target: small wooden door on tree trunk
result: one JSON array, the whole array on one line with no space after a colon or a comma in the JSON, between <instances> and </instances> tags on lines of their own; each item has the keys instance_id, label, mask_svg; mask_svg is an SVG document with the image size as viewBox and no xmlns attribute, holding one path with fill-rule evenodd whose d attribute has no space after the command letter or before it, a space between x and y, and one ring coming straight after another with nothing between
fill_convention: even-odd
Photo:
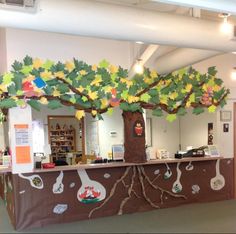
<instances>
[{"instance_id":1,"label":"small wooden door on tree trunk","mask_svg":"<svg viewBox=\"0 0 236 234\"><path fill-rule=\"evenodd\" d=\"M124 122L124 151L125 149L124 156L125 162L137 163L141 163L146 162L145 141L145 124L143 116L141 112L140 112L123 111L123 114L122 114Z\"/></svg>"}]
</instances>

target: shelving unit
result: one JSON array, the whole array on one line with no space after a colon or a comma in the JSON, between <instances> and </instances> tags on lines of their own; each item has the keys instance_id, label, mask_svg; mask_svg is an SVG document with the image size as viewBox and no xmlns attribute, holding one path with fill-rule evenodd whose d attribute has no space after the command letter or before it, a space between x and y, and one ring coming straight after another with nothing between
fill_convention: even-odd
<instances>
[{"instance_id":1,"label":"shelving unit","mask_svg":"<svg viewBox=\"0 0 236 234\"><path fill-rule=\"evenodd\" d=\"M56 129L54 129L50 128L49 133L49 140L51 147L51 153L53 160L61 158L65 158L68 153L76 151L76 138L75 129L71 126L69 126L69 127L65 125L62 127L57 124L57 125Z\"/></svg>"}]
</instances>

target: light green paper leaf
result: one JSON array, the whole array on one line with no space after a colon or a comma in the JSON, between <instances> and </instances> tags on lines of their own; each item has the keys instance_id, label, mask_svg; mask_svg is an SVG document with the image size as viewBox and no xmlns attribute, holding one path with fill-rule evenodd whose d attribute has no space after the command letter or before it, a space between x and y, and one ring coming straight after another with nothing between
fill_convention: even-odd
<instances>
[{"instance_id":1,"label":"light green paper leaf","mask_svg":"<svg viewBox=\"0 0 236 234\"><path fill-rule=\"evenodd\" d=\"M87 100L89 99L85 96L82 97L83 102L89 101Z\"/></svg>"},{"instance_id":2,"label":"light green paper leaf","mask_svg":"<svg viewBox=\"0 0 236 234\"><path fill-rule=\"evenodd\" d=\"M176 114L168 114L166 118L167 121L172 122L175 120L176 120L177 116Z\"/></svg>"},{"instance_id":3,"label":"light green paper leaf","mask_svg":"<svg viewBox=\"0 0 236 234\"><path fill-rule=\"evenodd\" d=\"M108 115L110 115L110 117L113 113L114 109L112 108L108 108L108 112L107 110Z\"/></svg>"},{"instance_id":4,"label":"light green paper leaf","mask_svg":"<svg viewBox=\"0 0 236 234\"><path fill-rule=\"evenodd\" d=\"M102 68L108 68L108 67L110 64L107 60L103 59L99 64L99 67Z\"/></svg>"},{"instance_id":5,"label":"light green paper leaf","mask_svg":"<svg viewBox=\"0 0 236 234\"><path fill-rule=\"evenodd\" d=\"M208 112L210 113L214 113L216 110L216 106L212 105L209 107L208 108Z\"/></svg>"},{"instance_id":6,"label":"light green paper leaf","mask_svg":"<svg viewBox=\"0 0 236 234\"><path fill-rule=\"evenodd\" d=\"M54 62L50 60L46 60L46 62L42 65L42 69L43 68L47 70L49 70L54 64Z\"/></svg>"},{"instance_id":7,"label":"light green paper leaf","mask_svg":"<svg viewBox=\"0 0 236 234\"><path fill-rule=\"evenodd\" d=\"M9 73L5 73L7 74L4 74L3 79L3 85L8 85L12 82L13 76L14 78L13 74Z\"/></svg>"},{"instance_id":8,"label":"light green paper leaf","mask_svg":"<svg viewBox=\"0 0 236 234\"><path fill-rule=\"evenodd\" d=\"M28 75L33 69L33 67L31 66L23 66L23 68L21 70L22 73L26 75Z\"/></svg>"},{"instance_id":9,"label":"light green paper leaf","mask_svg":"<svg viewBox=\"0 0 236 234\"><path fill-rule=\"evenodd\" d=\"M128 96L128 90L126 90L121 93L121 97L125 100L127 100Z\"/></svg>"},{"instance_id":10,"label":"light green paper leaf","mask_svg":"<svg viewBox=\"0 0 236 234\"><path fill-rule=\"evenodd\" d=\"M21 90L18 90L16 93L17 96L20 96L24 94L25 93Z\"/></svg>"},{"instance_id":11,"label":"light green paper leaf","mask_svg":"<svg viewBox=\"0 0 236 234\"><path fill-rule=\"evenodd\" d=\"M195 93L192 93L189 98L190 102L193 103L195 102Z\"/></svg>"},{"instance_id":12,"label":"light green paper leaf","mask_svg":"<svg viewBox=\"0 0 236 234\"><path fill-rule=\"evenodd\" d=\"M144 93L146 94L142 94L140 98L141 101L148 103L151 97L148 93Z\"/></svg>"},{"instance_id":13,"label":"light green paper leaf","mask_svg":"<svg viewBox=\"0 0 236 234\"><path fill-rule=\"evenodd\" d=\"M76 102L76 98L75 97L71 97L70 100L71 103L75 104Z\"/></svg>"},{"instance_id":14,"label":"light green paper leaf","mask_svg":"<svg viewBox=\"0 0 236 234\"><path fill-rule=\"evenodd\" d=\"M25 101L21 99L20 99L16 101L17 106L24 106L25 105Z\"/></svg>"}]
</instances>

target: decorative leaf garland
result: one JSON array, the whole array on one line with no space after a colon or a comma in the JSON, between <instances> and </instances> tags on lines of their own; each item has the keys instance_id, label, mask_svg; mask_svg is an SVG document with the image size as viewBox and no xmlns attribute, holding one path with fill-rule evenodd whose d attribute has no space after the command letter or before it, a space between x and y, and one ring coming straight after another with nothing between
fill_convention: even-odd
<instances>
[{"instance_id":1,"label":"decorative leaf garland","mask_svg":"<svg viewBox=\"0 0 236 234\"><path fill-rule=\"evenodd\" d=\"M63 64L62 62L55 63L49 60L43 61L26 56L23 60L23 62L15 61L12 66L13 70L0 76L0 109L6 109L18 106L24 107L27 104L39 111L42 104L53 110L62 106L70 106L77 110L76 117L80 119L85 116L85 112L91 113L95 117L102 119L101 114L107 112L112 115L112 108L118 106L124 111L142 111L142 109L152 109L155 116L163 116L163 111L168 113L166 119L171 122L175 120L178 115L184 115L187 108L193 108L193 114L201 114L206 107L210 113L215 111L217 106L225 106L228 93L230 91L223 86L223 81L215 76L217 72L215 67L209 67L207 74L202 74L192 68L184 69L162 76L158 75L156 71L145 70L143 75L135 75L132 80L128 79L128 70L112 65L107 61L103 60L97 65L89 65L82 61L74 60Z\"/></svg>"}]
</instances>

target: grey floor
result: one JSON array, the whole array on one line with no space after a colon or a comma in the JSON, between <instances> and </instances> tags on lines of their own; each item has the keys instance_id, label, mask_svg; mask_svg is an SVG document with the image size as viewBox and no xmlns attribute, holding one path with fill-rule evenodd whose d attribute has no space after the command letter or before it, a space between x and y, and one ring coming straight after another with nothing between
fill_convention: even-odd
<instances>
[{"instance_id":1,"label":"grey floor","mask_svg":"<svg viewBox=\"0 0 236 234\"><path fill-rule=\"evenodd\" d=\"M231 201L226 201L202 204L196 204L186 205L174 208L162 209L149 212L132 214L120 216L116 216L90 220L71 223L67 224L53 225L42 228L29 230L24 232L37 233L236 233L236 200L229 200ZM0 233L16 233L11 225L6 211L2 201L0 199Z\"/></svg>"}]
</instances>

